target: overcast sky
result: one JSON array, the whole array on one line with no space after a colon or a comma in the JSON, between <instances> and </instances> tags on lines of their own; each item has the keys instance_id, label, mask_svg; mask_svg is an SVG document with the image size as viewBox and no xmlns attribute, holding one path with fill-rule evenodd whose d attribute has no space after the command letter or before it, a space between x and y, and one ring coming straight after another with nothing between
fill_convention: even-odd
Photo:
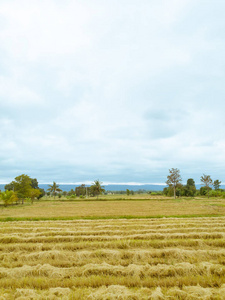
<instances>
[{"instance_id":1,"label":"overcast sky","mask_svg":"<svg viewBox=\"0 0 225 300\"><path fill-rule=\"evenodd\" d=\"M213 0L77 0L0 0L0 183L12 181L15 176L25 173L43 183L55 181L60 183L85 182L99 179L105 183L111 182L165 183L169 168L179 168L184 182L191 177L198 183L202 174L210 174L213 179L225 180L225 1Z\"/></svg>"}]
</instances>

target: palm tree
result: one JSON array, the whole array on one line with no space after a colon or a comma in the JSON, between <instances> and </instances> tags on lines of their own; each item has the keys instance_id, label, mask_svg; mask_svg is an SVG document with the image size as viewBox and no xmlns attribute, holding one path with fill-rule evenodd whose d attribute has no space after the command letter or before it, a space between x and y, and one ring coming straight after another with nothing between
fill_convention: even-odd
<instances>
[{"instance_id":1,"label":"palm tree","mask_svg":"<svg viewBox=\"0 0 225 300\"><path fill-rule=\"evenodd\" d=\"M53 181L53 185L49 185L49 187L48 191L53 194L55 200L55 198L56 192L60 192L63 190L59 189L59 185L55 184L57 183Z\"/></svg>"},{"instance_id":2,"label":"palm tree","mask_svg":"<svg viewBox=\"0 0 225 300\"><path fill-rule=\"evenodd\" d=\"M98 180L95 180L92 186L95 194L97 195L97 200L98 198L98 196L104 192L105 190L103 186L101 184L103 183Z\"/></svg>"}]
</instances>

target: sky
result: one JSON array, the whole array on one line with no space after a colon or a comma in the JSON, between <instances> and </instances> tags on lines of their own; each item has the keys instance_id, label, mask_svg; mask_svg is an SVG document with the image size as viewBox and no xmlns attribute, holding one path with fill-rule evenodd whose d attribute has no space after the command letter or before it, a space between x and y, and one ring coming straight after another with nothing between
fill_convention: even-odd
<instances>
[{"instance_id":1,"label":"sky","mask_svg":"<svg viewBox=\"0 0 225 300\"><path fill-rule=\"evenodd\" d=\"M97 179L105 183L165 183L169 168L179 168L184 182L189 178L193 178L197 184L203 174L211 175L213 180L218 179L225 183L225 20L224 16L225 1L213 0L94 0L31 0L0 0L0 183L11 182L17 175L26 174L37 179L39 183L49 183L53 181L61 183L92 182Z\"/></svg>"}]
</instances>

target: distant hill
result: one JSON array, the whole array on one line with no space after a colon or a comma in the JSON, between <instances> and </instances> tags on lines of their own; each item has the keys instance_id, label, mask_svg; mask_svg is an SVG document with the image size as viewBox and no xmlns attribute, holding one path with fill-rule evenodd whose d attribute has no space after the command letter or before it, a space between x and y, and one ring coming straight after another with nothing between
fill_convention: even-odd
<instances>
[{"instance_id":1,"label":"distant hill","mask_svg":"<svg viewBox=\"0 0 225 300\"><path fill-rule=\"evenodd\" d=\"M141 189L141 190L152 191L162 191L165 186L157 185L117 185L111 184L113 185L104 185L105 190L108 191L126 191L126 189L137 191ZM62 184L58 187L64 191L70 191L70 190L75 188L80 185L68 184ZM48 188L48 184L39 184L39 187L44 189L47 190ZM89 186L91 185L86 185Z\"/></svg>"},{"instance_id":2,"label":"distant hill","mask_svg":"<svg viewBox=\"0 0 225 300\"><path fill-rule=\"evenodd\" d=\"M165 186L163 185L122 185L113 184L109 185L104 185L105 190L108 191L126 191L126 189L127 189L135 191L141 190L152 191L162 191ZM63 190L64 191L70 191L71 189L75 189L75 188L80 185L70 184L59 184L59 188ZM49 185L47 184L39 184L39 187L45 189L43 190L47 190L49 187ZM0 184L0 189L3 190L4 190L4 188L5 184ZM88 185L86 186L91 186L89 185Z\"/></svg>"}]
</instances>

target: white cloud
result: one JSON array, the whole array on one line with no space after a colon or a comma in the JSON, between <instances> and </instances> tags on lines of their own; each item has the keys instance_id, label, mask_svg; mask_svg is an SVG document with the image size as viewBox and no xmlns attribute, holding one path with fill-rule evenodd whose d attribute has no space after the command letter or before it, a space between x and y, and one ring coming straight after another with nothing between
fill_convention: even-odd
<instances>
[{"instance_id":1,"label":"white cloud","mask_svg":"<svg viewBox=\"0 0 225 300\"><path fill-rule=\"evenodd\" d=\"M145 182L163 180L163 173L170 167L183 167L187 173L189 164L197 174L204 164L219 164L223 156L224 123L223 118L224 75L223 40L222 33L213 38L209 34L217 24L217 18L212 22L207 22L215 16L210 15L210 3L205 4L204 13L200 9L202 5L190 0L152 1L120 1L106 2L102 0L92 1L33 1L24 0L20 1L1 1L0 6L1 23L0 30L0 110L1 139L5 141L0 150L0 161L8 162L12 166L16 164L15 173L23 167L31 167L48 181L55 171L61 182L71 181L70 176L87 180L91 180L90 176L106 176L101 180L110 181L140 181ZM69 170L59 175L63 168Z\"/></svg>"},{"instance_id":2,"label":"white cloud","mask_svg":"<svg viewBox=\"0 0 225 300\"><path fill-rule=\"evenodd\" d=\"M0 76L0 97L5 100L4 104L2 99L2 104L6 105L4 106L11 105L16 105L14 106L21 105L27 105L31 106L35 104L41 105L42 101L42 100L40 96L36 94L34 90L28 86L27 86L17 78L12 77Z\"/></svg>"}]
</instances>

